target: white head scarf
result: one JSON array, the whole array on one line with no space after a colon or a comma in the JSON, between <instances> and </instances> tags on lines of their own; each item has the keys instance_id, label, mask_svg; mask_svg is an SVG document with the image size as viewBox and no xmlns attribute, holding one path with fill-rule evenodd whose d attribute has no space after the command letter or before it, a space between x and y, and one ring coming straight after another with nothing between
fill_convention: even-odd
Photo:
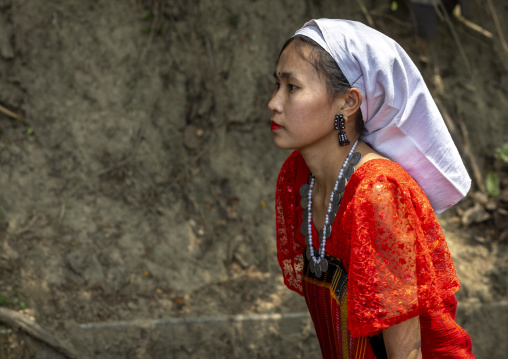
<instances>
[{"instance_id":1,"label":"white head scarf","mask_svg":"<svg viewBox=\"0 0 508 359\"><path fill-rule=\"evenodd\" d=\"M440 213L452 206L466 195L471 185L471 181L439 111L420 73L406 52L393 40L381 33L359 22L344 20L320 19L307 22L295 35L304 35L315 41L328 52L340 67L350 84L361 92L363 97L361 108L366 131L362 139L374 148L377 152L401 165L416 180L427 196L435 212Z\"/></svg>"}]
</instances>

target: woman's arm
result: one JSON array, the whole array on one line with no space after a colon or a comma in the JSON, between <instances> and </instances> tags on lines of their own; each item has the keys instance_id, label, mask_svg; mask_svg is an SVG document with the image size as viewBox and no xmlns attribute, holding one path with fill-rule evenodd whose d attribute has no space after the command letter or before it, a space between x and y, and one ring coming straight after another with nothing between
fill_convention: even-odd
<instances>
[{"instance_id":1,"label":"woman's arm","mask_svg":"<svg viewBox=\"0 0 508 359\"><path fill-rule=\"evenodd\" d=\"M418 359L422 358L421 349L421 338L419 317L418 316L392 326L382 331L384 341L388 359Z\"/></svg>"}]
</instances>

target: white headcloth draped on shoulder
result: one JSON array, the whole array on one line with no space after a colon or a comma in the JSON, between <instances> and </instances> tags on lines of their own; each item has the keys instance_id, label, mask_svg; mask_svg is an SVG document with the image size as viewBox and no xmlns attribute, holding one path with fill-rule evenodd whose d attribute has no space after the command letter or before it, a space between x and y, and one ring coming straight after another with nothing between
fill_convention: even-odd
<instances>
[{"instance_id":1,"label":"white headcloth draped on shoulder","mask_svg":"<svg viewBox=\"0 0 508 359\"><path fill-rule=\"evenodd\" d=\"M362 93L363 99L361 106L366 132L361 138L373 147L376 151L401 165L416 180L427 196L435 212L440 213L452 206L466 195L471 185L471 181L439 111L419 71L405 51L393 40L381 33L359 22L344 20L319 19L307 22L295 35L304 35L315 41L329 53L340 67L352 87L356 88Z\"/></svg>"}]
</instances>

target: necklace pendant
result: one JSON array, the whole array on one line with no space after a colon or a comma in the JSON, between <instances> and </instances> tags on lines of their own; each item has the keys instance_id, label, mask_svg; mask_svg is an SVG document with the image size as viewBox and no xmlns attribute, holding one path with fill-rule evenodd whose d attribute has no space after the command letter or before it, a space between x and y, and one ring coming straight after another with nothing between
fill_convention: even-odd
<instances>
[{"instance_id":1,"label":"necklace pendant","mask_svg":"<svg viewBox=\"0 0 508 359\"><path fill-rule=\"evenodd\" d=\"M308 194L310 189L310 185L306 183L302 185L300 189L300 195L303 197L308 197Z\"/></svg>"},{"instance_id":2,"label":"necklace pendant","mask_svg":"<svg viewBox=\"0 0 508 359\"><path fill-rule=\"evenodd\" d=\"M314 273L315 273L315 263L312 257L309 261L309 267L311 272Z\"/></svg>"},{"instance_id":3,"label":"necklace pendant","mask_svg":"<svg viewBox=\"0 0 508 359\"><path fill-rule=\"evenodd\" d=\"M345 190L346 184L346 180L343 176L338 182L337 189L338 192L343 192Z\"/></svg>"},{"instance_id":4,"label":"necklace pendant","mask_svg":"<svg viewBox=\"0 0 508 359\"><path fill-rule=\"evenodd\" d=\"M303 221L306 222L308 221L308 216L309 212L308 208L307 208L303 210L302 217Z\"/></svg>"},{"instance_id":5,"label":"necklace pendant","mask_svg":"<svg viewBox=\"0 0 508 359\"><path fill-rule=\"evenodd\" d=\"M307 209L308 207L308 202L309 204L308 197L302 197L301 201L300 203L302 208Z\"/></svg>"},{"instance_id":6,"label":"necklace pendant","mask_svg":"<svg viewBox=\"0 0 508 359\"><path fill-rule=\"evenodd\" d=\"M308 246L307 247L306 252L306 256L308 260L311 260L312 256L311 255L311 249L310 245Z\"/></svg>"},{"instance_id":7,"label":"necklace pendant","mask_svg":"<svg viewBox=\"0 0 508 359\"><path fill-rule=\"evenodd\" d=\"M315 274L317 278L320 278L322 274L322 271L319 263L316 263L315 268Z\"/></svg>"},{"instance_id":8,"label":"necklace pendant","mask_svg":"<svg viewBox=\"0 0 508 359\"><path fill-rule=\"evenodd\" d=\"M326 258L322 258L320 262L320 268L323 273L327 272L328 268L328 260Z\"/></svg>"},{"instance_id":9,"label":"necklace pendant","mask_svg":"<svg viewBox=\"0 0 508 359\"><path fill-rule=\"evenodd\" d=\"M309 233L308 232L308 225L306 221L302 221L302 223L300 229L303 236L307 237Z\"/></svg>"},{"instance_id":10,"label":"necklace pendant","mask_svg":"<svg viewBox=\"0 0 508 359\"><path fill-rule=\"evenodd\" d=\"M361 153L357 152L354 152L349 159L348 163L353 166L359 163L362 157Z\"/></svg>"},{"instance_id":11,"label":"necklace pendant","mask_svg":"<svg viewBox=\"0 0 508 359\"><path fill-rule=\"evenodd\" d=\"M328 214L329 218L329 223L333 223L334 222L338 208L337 209L337 210L336 210L332 208L332 211Z\"/></svg>"},{"instance_id":12,"label":"necklace pendant","mask_svg":"<svg viewBox=\"0 0 508 359\"><path fill-rule=\"evenodd\" d=\"M328 225L327 223L323 229L324 233L324 236L327 238L329 238L331 234L331 226L329 222Z\"/></svg>"},{"instance_id":13,"label":"necklace pendant","mask_svg":"<svg viewBox=\"0 0 508 359\"><path fill-rule=\"evenodd\" d=\"M332 204L332 208L336 207L337 208L338 208L342 199L342 193L338 191L335 191L333 195Z\"/></svg>"},{"instance_id":14,"label":"necklace pendant","mask_svg":"<svg viewBox=\"0 0 508 359\"><path fill-rule=\"evenodd\" d=\"M343 174L346 179L348 180L350 179L354 172L354 167L351 165L347 165L344 170Z\"/></svg>"}]
</instances>

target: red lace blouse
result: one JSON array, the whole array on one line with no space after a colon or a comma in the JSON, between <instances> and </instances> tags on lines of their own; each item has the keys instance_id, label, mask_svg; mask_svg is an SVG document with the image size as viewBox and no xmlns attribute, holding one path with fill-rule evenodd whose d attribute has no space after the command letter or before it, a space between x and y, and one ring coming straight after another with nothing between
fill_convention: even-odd
<instances>
[{"instance_id":1,"label":"red lace blouse","mask_svg":"<svg viewBox=\"0 0 508 359\"><path fill-rule=\"evenodd\" d=\"M434 212L422 190L404 169L394 162L383 159L374 159L360 166L347 184L339 210L332 227L331 237L327 240L326 254L341 259L348 274L348 297L347 306L349 330L353 338L377 335L381 330L416 316L432 312L432 316L424 315L420 325L434 326L447 335L466 337L470 354L470 338L453 320L456 304L454 294L460 287L453 263L443 234ZM302 282L303 253L306 246L304 238L300 232L302 217L299 188L308 180L309 170L299 152L295 150L285 162L278 177L276 195L277 256L287 287L303 295ZM451 322L439 320L441 316L435 308L442 308L442 312L452 311L453 315ZM422 343L428 343L432 339L422 328ZM444 327L439 323L423 323L430 317L443 323ZM314 248L318 248L317 236L313 236ZM448 308L450 302L453 308Z\"/></svg>"}]
</instances>

